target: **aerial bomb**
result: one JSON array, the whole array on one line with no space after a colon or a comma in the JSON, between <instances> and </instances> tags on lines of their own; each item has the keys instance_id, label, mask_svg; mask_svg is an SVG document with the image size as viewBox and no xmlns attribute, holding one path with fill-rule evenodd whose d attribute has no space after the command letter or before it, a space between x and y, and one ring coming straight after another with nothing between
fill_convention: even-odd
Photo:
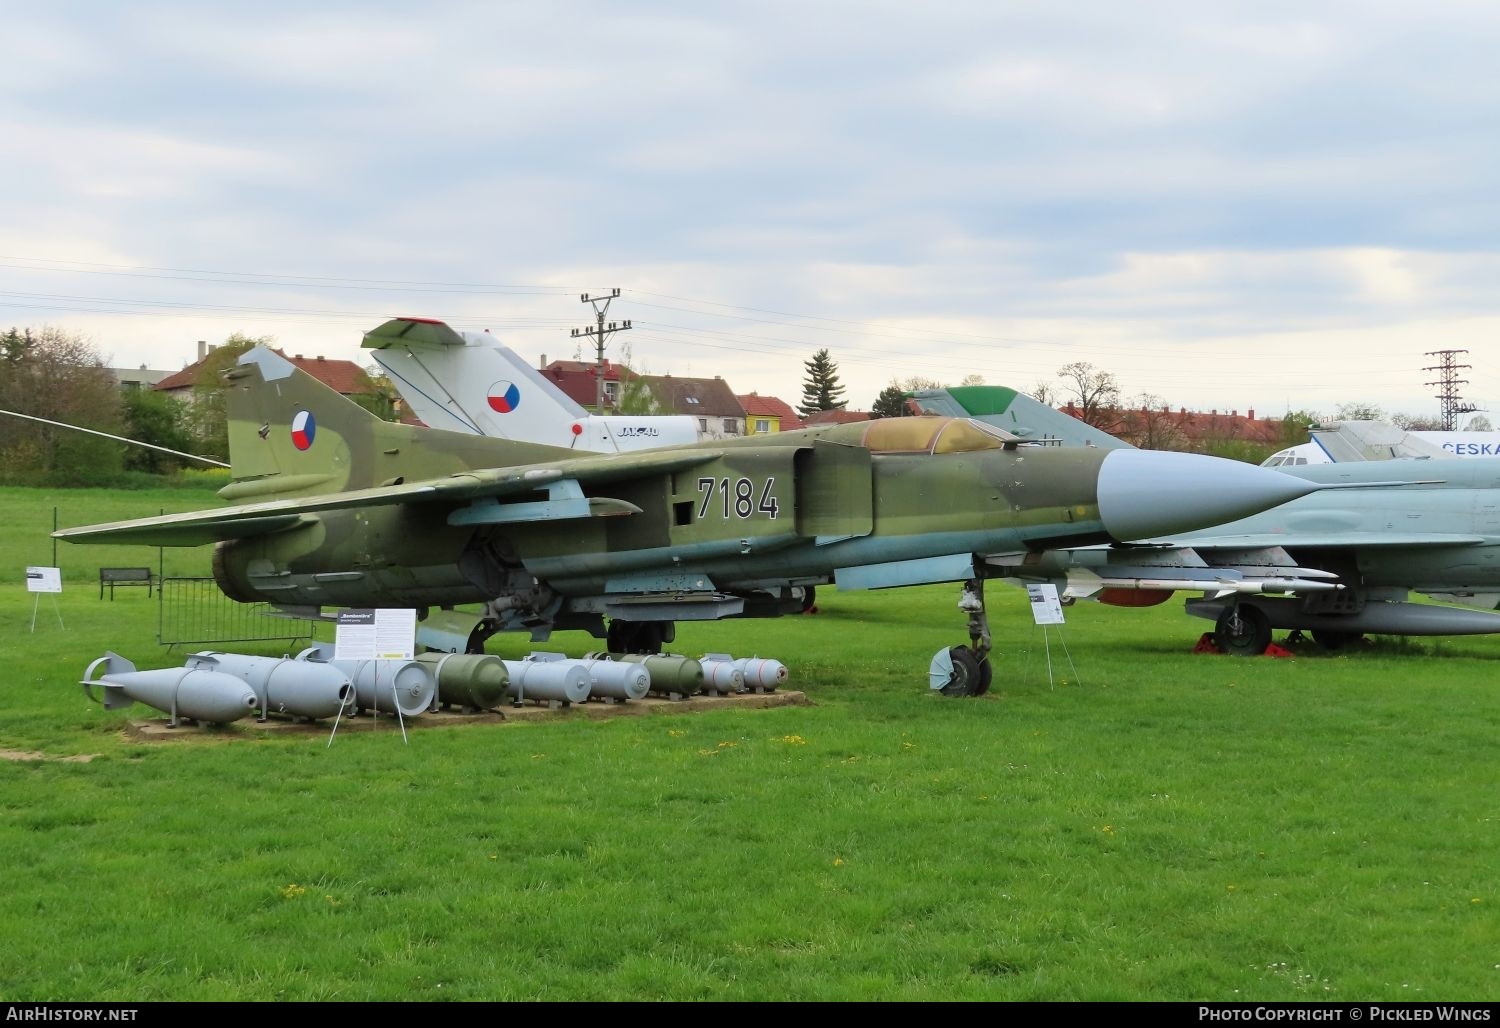
<instances>
[{"instance_id":1,"label":"aerial bomb","mask_svg":"<svg viewBox=\"0 0 1500 1028\"><path fill-rule=\"evenodd\" d=\"M425 665L414 660L385 659L333 660L334 647L327 643L318 643L299 653L297 660L326 664L343 672L354 686L354 703L357 709L393 713L398 711L403 717L416 717L430 709L436 694L436 686L431 670Z\"/></svg>"},{"instance_id":2,"label":"aerial bomb","mask_svg":"<svg viewBox=\"0 0 1500 1028\"><path fill-rule=\"evenodd\" d=\"M119 709L140 702L169 714L174 727L183 718L212 723L228 723L248 716L259 704L254 690L242 680L222 671L213 670L211 660L202 661L201 666L157 669L141 671L130 661L111 651L88 665L81 681L85 694L95 700L91 686L99 686L103 693L103 707L107 710Z\"/></svg>"},{"instance_id":3,"label":"aerial bomb","mask_svg":"<svg viewBox=\"0 0 1500 1028\"><path fill-rule=\"evenodd\" d=\"M429 668L436 679L438 702L444 705L458 706L468 710L488 710L498 706L506 696L509 675L504 663L498 656L484 654L446 653L425 653L417 655L416 660Z\"/></svg>"},{"instance_id":4,"label":"aerial bomb","mask_svg":"<svg viewBox=\"0 0 1500 1028\"><path fill-rule=\"evenodd\" d=\"M587 701L591 685L588 671L576 661L558 660L537 660L529 657L521 661L502 661L510 678L507 692L518 704L528 699L565 704Z\"/></svg>"},{"instance_id":5,"label":"aerial bomb","mask_svg":"<svg viewBox=\"0 0 1500 1028\"><path fill-rule=\"evenodd\" d=\"M592 654L591 656L607 656L610 660L630 664L639 664L647 670L650 676L650 692L676 698L682 698L694 695L704 688L704 671L697 661L677 655L611 654Z\"/></svg>"},{"instance_id":6,"label":"aerial bomb","mask_svg":"<svg viewBox=\"0 0 1500 1028\"><path fill-rule=\"evenodd\" d=\"M770 658L748 657L732 660L733 665L743 673L746 685L749 690L757 692L770 692L785 684L788 678L788 670L782 661ZM712 657L728 656L716 654Z\"/></svg>"},{"instance_id":7,"label":"aerial bomb","mask_svg":"<svg viewBox=\"0 0 1500 1028\"><path fill-rule=\"evenodd\" d=\"M187 658L186 667L222 671L241 680L253 690L263 715L273 712L311 719L332 717L354 698L354 690L347 674L331 665L294 660L288 657L268 657L213 651L201 651Z\"/></svg>"},{"instance_id":8,"label":"aerial bomb","mask_svg":"<svg viewBox=\"0 0 1500 1028\"><path fill-rule=\"evenodd\" d=\"M645 667L637 663L615 662L607 654L595 653L586 654L581 660L572 660L560 654L539 652L529 655L532 660L555 663L566 660L584 668L590 678L590 689L589 698L616 701L644 698L650 689L651 675Z\"/></svg>"},{"instance_id":9,"label":"aerial bomb","mask_svg":"<svg viewBox=\"0 0 1500 1028\"><path fill-rule=\"evenodd\" d=\"M698 661L702 669L704 680L703 688L706 693L737 693L746 691L747 687L744 674L727 654L707 654Z\"/></svg>"}]
</instances>

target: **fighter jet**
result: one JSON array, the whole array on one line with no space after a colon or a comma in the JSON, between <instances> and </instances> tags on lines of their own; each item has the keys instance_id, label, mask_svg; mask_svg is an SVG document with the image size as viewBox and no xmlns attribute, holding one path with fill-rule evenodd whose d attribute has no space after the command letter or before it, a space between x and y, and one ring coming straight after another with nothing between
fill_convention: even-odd
<instances>
[{"instance_id":1,"label":"fighter jet","mask_svg":"<svg viewBox=\"0 0 1500 1028\"><path fill-rule=\"evenodd\" d=\"M1146 606L1164 602L1175 592L1200 592L1184 602L1187 613L1215 621L1214 640L1226 653L1264 653L1275 629L1306 631L1328 648L1338 648L1366 633L1409 635L1490 634L1500 630L1500 470L1484 460L1449 459L1387 460L1280 467L1284 474L1331 487L1246 519L1190 533L1167 534L1128 545L1071 547L998 558L1018 580L1051 580L1068 596L1124 606ZM1080 444L1076 419L1007 389L975 386L972 391L942 390L922 394L926 407L950 404L988 422L1026 425L1032 434ZM1411 591L1459 606L1407 603Z\"/></svg>"},{"instance_id":2,"label":"fighter jet","mask_svg":"<svg viewBox=\"0 0 1500 1028\"><path fill-rule=\"evenodd\" d=\"M511 440L560 446L579 451L622 452L697 441L697 418L675 415L590 414L521 358L487 333L458 332L439 320L417 318L393 319L366 333L362 344L396 387L415 415L429 427Z\"/></svg>"},{"instance_id":3,"label":"fighter jet","mask_svg":"<svg viewBox=\"0 0 1500 1028\"><path fill-rule=\"evenodd\" d=\"M967 418L900 418L622 454L579 455L565 449L382 422L264 347L255 347L225 377L233 481L219 492L229 507L63 530L55 534L68 541L183 546L215 543L213 573L223 593L240 602L266 601L303 614L333 607L447 608L482 604L467 646L476 653L495 630L524 630L540 641L555 629L587 629L617 652L655 652L675 637L674 622L800 611L803 588L831 582L846 590L947 582L964 583L969 644L953 647L949 694L981 693L989 680L990 633L983 603L984 578L1006 573L999 559L1062 547L1133 539L1196 528L1262 510L1318 488L1312 484L1244 464L1191 454L1029 446Z\"/></svg>"}]
</instances>

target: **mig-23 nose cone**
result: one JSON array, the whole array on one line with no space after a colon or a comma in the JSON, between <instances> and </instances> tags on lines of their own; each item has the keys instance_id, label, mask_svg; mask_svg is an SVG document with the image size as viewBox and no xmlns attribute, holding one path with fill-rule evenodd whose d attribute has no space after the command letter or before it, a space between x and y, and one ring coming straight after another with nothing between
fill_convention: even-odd
<instances>
[{"instance_id":1,"label":"mig-23 nose cone","mask_svg":"<svg viewBox=\"0 0 1500 1028\"><path fill-rule=\"evenodd\" d=\"M1264 511L1317 490L1318 484L1237 461L1196 454L1143 450L1115 450L1107 454L1098 473L1097 492L1100 516L1106 530L1117 541L1138 540L1221 525Z\"/></svg>"}]
</instances>

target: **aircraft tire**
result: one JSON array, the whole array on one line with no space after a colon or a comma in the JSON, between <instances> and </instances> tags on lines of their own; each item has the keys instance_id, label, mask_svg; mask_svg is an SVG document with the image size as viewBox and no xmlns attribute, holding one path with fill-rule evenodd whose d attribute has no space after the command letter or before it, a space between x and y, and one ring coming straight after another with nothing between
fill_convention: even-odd
<instances>
[{"instance_id":1,"label":"aircraft tire","mask_svg":"<svg viewBox=\"0 0 1500 1028\"><path fill-rule=\"evenodd\" d=\"M666 634L665 627L671 622L634 622L618 620L611 620L607 634L607 647L610 652L615 653L652 655L661 653Z\"/></svg>"},{"instance_id":2,"label":"aircraft tire","mask_svg":"<svg viewBox=\"0 0 1500 1028\"><path fill-rule=\"evenodd\" d=\"M980 675L978 688L973 695L979 696L987 694L991 686L993 675L993 667L988 655L979 660Z\"/></svg>"},{"instance_id":3,"label":"aircraft tire","mask_svg":"<svg viewBox=\"0 0 1500 1028\"><path fill-rule=\"evenodd\" d=\"M1248 603L1228 606L1218 617L1214 634L1214 641L1225 653L1241 656L1251 656L1263 654L1271 642L1272 632L1267 615L1258 608Z\"/></svg>"},{"instance_id":4,"label":"aircraft tire","mask_svg":"<svg viewBox=\"0 0 1500 1028\"><path fill-rule=\"evenodd\" d=\"M1311 631L1312 638L1326 651L1339 651L1363 637L1363 633L1347 630L1320 629Z\"/></svg>"},{"instance_id":5,"label":"aircraft tire","mask_svg":"<svg viewBox=\"0 0 1500 1028\"><path fill-rule=\"evenodd\" d=\"M949 653L952 664L952 670L949 681L940 691L946 696L955 697L979 695L982 673L979 661L967 646L950 647Z\"/></svg>"}]
</instances>

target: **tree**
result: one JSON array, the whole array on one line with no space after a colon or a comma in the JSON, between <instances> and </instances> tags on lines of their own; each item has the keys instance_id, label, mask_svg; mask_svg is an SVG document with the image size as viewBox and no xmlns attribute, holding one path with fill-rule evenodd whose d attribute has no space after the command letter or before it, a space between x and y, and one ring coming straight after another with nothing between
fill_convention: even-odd
<instances>
[{"instance_id":1,"label":"tree","mask_svg":"<svg viewBox=\"0 0 1500 1028\"><path fill-rule=\"evenodd\" d=\"M1049 406L1055 406L1057 395L1056 387L1040 380L1032 389L1031 396L1040 403Z\"/></svg>"},{"instance_id":2,"label":"tree","mask_svg":"<svg viewBox=\"0 0 1500 1028\"><path fill-rule=\"evenodd\" d=\"M194 440L194 452L223 461L228 461L228 435L222 374L233 366L241 355L256 345L271 345L275 337L266 336L251 338L236 331L204 358L195 376L192 402L186 413L185 423Z\"/></svg>"},{"instance_id":3,"label":"tree","mask_svg":"<svg viewBox=\"0 0 1500 1028\"><path fill-rule=\"evenodd\" d=\"M1441 417L1433 416L1412 415L1399 413L1389 416L1392 424L1407 431L1441 431L1445 429L1445 425Z\"/></svg>"},{"instance_id":4,"label":"tree","mask_svg":"<svg viewBox=\"0 0 1500 1028\"><path fill-rule=\"evenodd\" d=\"M1386 419L1386 414L1380 406L1362 401L1351 401L1339 405L1335 411L1333 421L1380 421Z\"/></svg>"},{"instance_id":5,"label":"tree","mask_svg":"<svg viewBox=\"0 0 1500 1028\"><path fill-rule=\"evenodd\" d=\"M1113 433L1120 427L1119 398L1119 387L1114 374L1095 368L1090 362L1071 362L1059 369L1058 374L1064 381L1064 387L1070 391L1073 402L1080 412L1080 420L1101 430Z\"/></svg>"},{"instance_id":6,"label":"tree","mask_svg":"<svg viewBox=\"0 0 1500 1028\"><path fill-rule=\"evenodd\" d=\"M909 415L905 393L901 386L893 382L878 395L871 408L872 418L900 417Z\"/></svg>"},{"instance_id":7,"label":"tree","mask_svg":"<svg viewBox=\"0 0 1500 1028\"><path fill-rule=\"evenodd\" d=\"M840 385L836 363L831 360L827 348L818 351L804 365L807 375L803 387L803 398L798 407L799 413L805 417L817 412L843 407L846 402L843 398L844 387Z\"/></svg>"},{"instance_id":8,"label":"tree","mask_svg":"<svg viewBox=\"0 0 1500 1028\"><path fill-rule=\"evenodd\" d=\"M1139 448L1161 450L1187 450L1188 440L1178 419L1173 417L1162 399L1155 394L1141 393L1137 400L1137 408L1121 413L1119 437Z\"/></svg>"},{"instance_id":9,"label":"tree","mask_svg":"<svg viewBox=\"0 0 1500 1028\"><path fill-rule=\"evenodd\" d=\"M1309 430L1321 422L1320 416L1314 412L1301 410L1288 412L1279 422L1276 445L1278 450L1306 443L1310 440Z\"/></svg>"},{"instance_id":10,"label":"tree","mask_svg":"<svg viewBox=\"0 0 1500 1028\"><path fill-rule=\"evenodd\" d=\"M628 343L621 343L620 360L616 365L619 370L619 392L615 405L615 411L620 414L653 416L667 414L666 405L659 399L643 376L650 373L643 367L639 373L633 370L633 351Z\"/></svg>"},{"instance_id":11,"label":"tree","mask_svg":"<svg viewBox=\"0 0 1500 1028\"><path fill-rule=\"evenodd\" d=\"M959 387L967 387L982 386L986 384L983 375L976 373L969 373L964 376L959 383Z\"/></svg>"},{"instance_id":12,"label":"tree","mask_svg":"<svg viewBox=\"0 0 1500 1028\"><path fill-rule=\"evenodd\" d=\"M123 396L121 405L125 423L124 435L136 441L184 452L192 452L193 440L185 425L185 412L181 403L166 394L143 387L128 390ZM128 447L124 456L124 466L128 469L160 475L182 466L182 459L144 447Z\"/></svg>"},{"instance_id":13,"label":"tree","mask_svg":"<svg viewBox=\"0 0 1500 1028\"><path fill-rule=\"evenodd\" d=\"M37 331L12 329L0 337L0 408L79 427L118 434L122 427L118 384L93 346L85 338L48 326ZM122 444L38 422L7 418L0 425L0 473L17 480L38 480L65 484L86 481L122 467Z\"/></svg>"},{"instance_id":14,"label":"tree","mask_svg":"<svg viewBox=\"0 0 1500 1028\"><path fill-rule=\"evenodd\" d=\"M1490 420L1482 414L1477 414L1469 419L1465 426L1465 431L1493 431Z\"/></svg>"}]
</instances>

